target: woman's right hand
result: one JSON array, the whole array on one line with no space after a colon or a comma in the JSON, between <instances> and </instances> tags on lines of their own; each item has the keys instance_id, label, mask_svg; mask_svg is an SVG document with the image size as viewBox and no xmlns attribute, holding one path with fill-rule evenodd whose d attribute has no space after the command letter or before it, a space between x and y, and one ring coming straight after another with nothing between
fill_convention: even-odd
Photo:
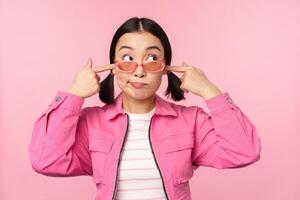
<instances>
[{"instance_id":1,"label":"woman's right hand","mask_svg":"<svg viewBox=\"0 0 300 200\"><path fill-rule=\"evenodd\" d=\"M100 92L101 84L100 82L101 78L97 73L113 69L115 66L115 64L111 64L93 67L92 64L92 60L89 58L87 63L76 75L71 85L67 90L69 93L85 98L89 97L99 92Z\"/></svg>"}]
</instances>

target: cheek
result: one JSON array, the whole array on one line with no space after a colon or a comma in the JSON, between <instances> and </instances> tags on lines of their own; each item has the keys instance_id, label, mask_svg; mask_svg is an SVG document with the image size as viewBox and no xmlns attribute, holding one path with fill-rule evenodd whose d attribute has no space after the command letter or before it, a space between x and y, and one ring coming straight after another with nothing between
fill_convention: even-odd
<instances>
[{"instance_id":1,"label":"cheek","mask_svg":"<svg viewBox=\"0 0 300 200\"><path fill-rule=\"evenodd\" d=\"M117 81L120 86L125 86L129 80L129 76L125 74L120 74L116 75L116 77Z\"/></svg>"},{"instance_id":2,"label":"cheek","mask_svg":"<svg viewBox=\"0 0 300 200\"><path fill-rule=\"evenodd\" d=\"M151 77L151 85L156 88L157 87L161 84L162 74L157 74L159 75L153 75L155 76Z\"/></svg>"}]
</instances>

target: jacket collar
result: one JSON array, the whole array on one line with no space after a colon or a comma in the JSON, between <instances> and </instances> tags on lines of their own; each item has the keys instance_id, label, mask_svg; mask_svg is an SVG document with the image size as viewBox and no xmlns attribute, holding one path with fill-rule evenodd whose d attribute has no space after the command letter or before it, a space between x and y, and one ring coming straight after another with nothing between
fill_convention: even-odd
<instances>
[{"instance_id":1,"label":"jacket collar","mask_svg":"<svg viewBox=\"0 0 300 200\"><path fill-rule=\"evenodd\" d=\"M123 94L122 90L117 96L114 101L115 102L104 106L104 109L106 106L106 110L105 115L106 119L112 119L118 115L119 113L125 114L125 113L122 106ZM170 115L177 116L177 113L173 107L172 108L171 102L169 102L163 99L158 95L155 92L155 106L156 106L155 110L155 114L160 115Z\"/></svg>"}]
</instances>

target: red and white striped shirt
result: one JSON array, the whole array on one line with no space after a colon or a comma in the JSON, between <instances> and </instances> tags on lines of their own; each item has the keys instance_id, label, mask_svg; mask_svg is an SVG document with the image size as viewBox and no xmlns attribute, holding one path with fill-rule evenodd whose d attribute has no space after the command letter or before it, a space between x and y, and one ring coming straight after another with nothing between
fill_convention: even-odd
<instances>
[{"instance_id":1,"label":"red and white striped shirt","mask_svg":"<svg viewBox=\"0 0 300 200\"><path fill-rule=\"evenodd\" d=\"M128 130L121 157L118 174L118 178L116 200L141 200L145 199L150 200L165 200L166 198L161 177L153 156L148 135L150 120L155 111L154 107L150 112L141 114L131 113L124 110L129 116L129 125Z\"/></svg>"}]
</instances>

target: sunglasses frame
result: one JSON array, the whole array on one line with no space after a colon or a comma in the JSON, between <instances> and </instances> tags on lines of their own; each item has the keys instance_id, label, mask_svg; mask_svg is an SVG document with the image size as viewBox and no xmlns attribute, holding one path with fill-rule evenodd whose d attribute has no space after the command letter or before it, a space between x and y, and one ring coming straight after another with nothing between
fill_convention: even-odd
<instances>
[{"instance_id":1,"label":"sunglasses frame","mask_svg":"<svg viewBox=\"0 0 300 200\"><path fill-rule=\"evenodd\" d=\"M136 61L132 61L120 60L121 61L117 61L113 64L115 64L119 71L129 73L133 73L139 65ZM118 64L122 62L131 62L136 63L135 68L133 71L129 71L121 70L118 65L120 65ZM149 61L152 62L160 62L161 64L161 69L160 69L156 71L149 71L145 70L144 65L146 63L142 63L141 65L146 72L149 72L154 73L163 71L163 70L165 67L165 59L161 59L154 61Z\"/></svg>"}]
</instances>

